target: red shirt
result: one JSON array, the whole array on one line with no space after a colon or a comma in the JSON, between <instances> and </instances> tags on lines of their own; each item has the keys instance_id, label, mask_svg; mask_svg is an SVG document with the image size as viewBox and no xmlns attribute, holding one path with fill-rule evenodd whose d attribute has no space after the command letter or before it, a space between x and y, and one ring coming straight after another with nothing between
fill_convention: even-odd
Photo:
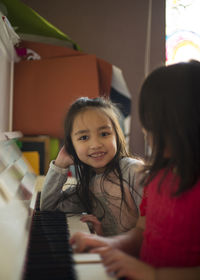
<instances>
[{"instance_id":1,"label":"red shirt","mask_svg":"<svg viewBox=\"0 0 200 280\"><path fill-rule=\"evenodd\" d=\"M200 266L200 179L193 188L183 193L179 196L173 197L170 192L178 187L178 179L174 180L174 176L171 171L167 174L161 186L160 193L158 190L158 185L162 177L164 171L162 170L150 183L145 189L143 199L140 208L142 216L146 216L146 228L144 232L144 237L140 255L141 260L156 267L173 267L196 266Z\"/></svg>"}]
</instances>

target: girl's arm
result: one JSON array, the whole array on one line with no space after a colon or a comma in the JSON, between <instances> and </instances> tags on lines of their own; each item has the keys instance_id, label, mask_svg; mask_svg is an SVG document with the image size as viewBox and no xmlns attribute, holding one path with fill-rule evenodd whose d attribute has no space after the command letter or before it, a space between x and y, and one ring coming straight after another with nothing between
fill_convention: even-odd
<instances>
[{"instance_id":1,"label":"girl's arm","mask_svg":"<svg viewBox=\"0 0 200 280\"><path fill-rule=\"evenodd\" d=\"M139 254L143 239L143 232L145 228L145 218L144 216L140 216L138 219L136 226L131 230L122 235L116 236L115 240L113 240L113 245L112 247L122 250L122 251L137 257L139 256Z\"/></svg>"},{"instance_id":2,"label":"girl's arm","mask_svg":"<svg viewBox=\"0 0 200 280\"><path fill-rule=\"evenodd\" d=\"M50 166L45 178L44 184L42 188L40 202L40 209L43 211L55 211L58 207L59 202L63 195L62 188L65 183L67 179L67 175L68 169L64 169L59 167L55 165L53 161L50 164Z\"/></svg>"},{"instance_id":3,"label":"girl's arm","mask_svg":"<svg viewBox=\"0 0 200 280\"><path fill-rule=\"evenodd\" d=\"M91 251L94 253L100 253L103 263L106 268L106 270L109 275L113 275L118 278L121 277L126 277L130 280L189 280L200 280L200 267L180 268L160 268L156 269L153 267L127 254L126 254L119 250L108 247L103 247Z\"/></svg>"},{"instance_id":4,"label":"girl's arm","mask_svg":"<svg viewBox=\"0 0 200 280\"><path fill-rule=\"evenodd\" d=\"M67 176L68 170L69 165L73 164L73 160L71 158L67 153L63 147L60 151L55 161L50 163L50 167L46 176L44 184L42 189L40 203L40 209L43 211L54 211L59 210L65 212L75 213L85 211L81 205L80 201L75 193L75 186L70 187L64 191L62 191L63 186L67 180Z\"/></svg>"},{"instance_id":5,"label":"girl's arm","mask_svg":"<svg viewBox=\"0 0 200 280\"><path fill-rule=\"evenodd\" d=\"M123 234L113 237L103 237L92 234L88 234L79 232L74 234L71 238L70 240L70 244L74 247L76 253L77 252L81 252L88 251L95 248L98 248L106 246L111 246L112 248L116 248L122 250L127 253L137 256L139 255L140 248L142 243L143 235L143 231L145 227L145 217L140 217L138 220L136 227L129 231Z\"/></svg>"}]
</instances>

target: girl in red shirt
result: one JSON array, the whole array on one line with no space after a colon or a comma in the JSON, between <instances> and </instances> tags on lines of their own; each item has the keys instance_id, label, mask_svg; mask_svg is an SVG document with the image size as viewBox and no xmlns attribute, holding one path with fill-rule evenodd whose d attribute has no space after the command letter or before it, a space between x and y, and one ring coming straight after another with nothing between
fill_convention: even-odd
<instances>
[{"instance_id":1,"label":"girl in red shirt","mask_svg":"<svg viewBox=\"0 0 200 280\"><path fill-rule=\"evenodd\" d=\"M79 233L71 237L71 244L75 244L78 251L82 251L86 248L96 248L91 251L100 253L104 264L109 274L136 280L151 280L168 279L173 280L200 279L200 63L196 61L161 67L153 71L144 82L140 92L139 107L139 113L142 126L148 142L150 151L147 156L146 166L143 170L144 178L144 196L140 206L141 214L136 227L127 233L113 238L102 238Z\"/></svg>"}]
</instances>

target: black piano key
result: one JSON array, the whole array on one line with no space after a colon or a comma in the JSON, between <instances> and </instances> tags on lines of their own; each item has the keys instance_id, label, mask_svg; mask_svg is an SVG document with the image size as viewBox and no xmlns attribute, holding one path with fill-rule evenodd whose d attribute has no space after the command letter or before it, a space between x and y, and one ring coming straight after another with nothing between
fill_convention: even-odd
<instances>
[{"instance_id":1,"label":"black piano key","mask_svg":"<svg viewBox=\"0 0 200 280\"><path fill-rule=\"evenodd\" d=\"M45 280L75 280L77 279L75 271L73 258L72 255L72 249L69 243L69 232L65 214L60 212L43 212L39 211L40 195L36 202L36 210L33 217L32 222L30 237L25 268L23 280L30 280L34 279Z\"/></svg>"}]
</instances>

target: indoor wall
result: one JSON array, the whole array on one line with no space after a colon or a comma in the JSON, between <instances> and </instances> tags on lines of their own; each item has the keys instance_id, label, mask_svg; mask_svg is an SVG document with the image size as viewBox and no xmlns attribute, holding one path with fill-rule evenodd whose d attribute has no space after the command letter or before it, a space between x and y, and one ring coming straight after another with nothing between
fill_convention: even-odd
<instances>
[{"instance_id":1,"label":"indoor wall","mask_svg":"<svg viewBox=\"0 0 200 280\"><path fill-rule=\"evenodd\" d=\"M52 24L71 37L81 48L84 52L95 55L122 69L122 71L132 96L132 110L131 127L130 148L131 152L141 155L144 155L144 142L138 117L137 110L138 95L141 84L146 74L154 68L164 63L165 55L165 0L102 0L98 1L92 0L77 1L71 0L62 0L56 1L50 0L46 1L36 0L23 0L22 2L26 4L32 8ZM152 7L150 8L152 2Z\"/></svg>"}]
</instances>

